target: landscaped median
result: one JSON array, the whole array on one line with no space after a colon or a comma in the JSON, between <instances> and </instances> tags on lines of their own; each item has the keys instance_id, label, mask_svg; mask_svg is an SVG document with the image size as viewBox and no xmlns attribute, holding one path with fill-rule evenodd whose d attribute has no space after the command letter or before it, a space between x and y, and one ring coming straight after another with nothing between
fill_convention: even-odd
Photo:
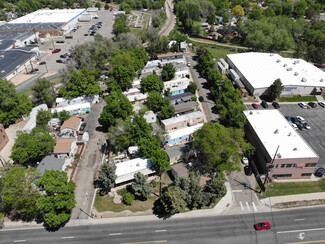
<instances>
[{"instance_id":1,"label":"landscaped median","mask_svg":"<svg viewBox=\"0 0 325 244\"><path fill-rule=\"evenodd\" d=\"M266 205L271 206L277 208L283 208L298 207L316 205L325 204L325 179L322 179L318 181L302 182L286 182L280 183L276 182L268 185L266 191L259 195L258 195L262 202Z\"/></svg>"}]
</instances>

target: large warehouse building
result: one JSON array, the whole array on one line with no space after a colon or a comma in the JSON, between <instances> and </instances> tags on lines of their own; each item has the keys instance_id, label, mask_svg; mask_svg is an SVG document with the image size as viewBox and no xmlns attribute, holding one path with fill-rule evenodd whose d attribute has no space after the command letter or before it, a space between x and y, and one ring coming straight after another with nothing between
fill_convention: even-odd
<instances>
[{"instance_id":1,"label":"large warehouse building","mask_svg":"<svg viewBox=\"0 0 325 244\"><path fill-rule=\"evenodd\" d=\"M280 79L285 88L281 94L282 95L300 95L321 94L325 93L325 72L311 64L301 59L284 58L277 54L268 53L247 52L249 53L231 54L227 55L227 61L231 69L235 71L250 94L258 96L268 94L268 89L276 79Z\"/></svg>"},{"instance_id":2,"label":"large warehouse building","mask_svg":"<svg viewBox=\"0 0 325 244\"><path fill-rule=\"evenodd\" d=\"M256 165L261 174L266 174L269 168L270 169L269 176L272 179L297 179L310 178L314 172L315 166L319 160L319 156L314 151L293 127L288 122L282 114L277 110L257 110L255 111L249 110L244 112L247 118L246 133L249 140L254 146L256 149ZM272 164L273 157L274 159Z\"/></svg>"}]
</instances>

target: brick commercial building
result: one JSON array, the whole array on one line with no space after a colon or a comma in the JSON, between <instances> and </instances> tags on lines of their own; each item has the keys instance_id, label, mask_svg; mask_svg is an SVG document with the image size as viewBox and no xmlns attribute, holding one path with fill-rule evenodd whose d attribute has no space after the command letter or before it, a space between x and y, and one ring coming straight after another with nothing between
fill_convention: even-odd
<instances>
[{"instance_id":1,"label":"brick commercial building","mask_svg":"<svg viewBox=\"0 0 325 244\"><path fill-rule=\"evenodd\" d=\"M282 114L277 110L259 110L253 111L249 110L244 112L247 118L246 130L246 134L249 140L256 148L256 166L261 174L266 174L269 168L269 175L270 179L297 179L310 178L314 172L316 164L319 160L319 156L314 151L293 127L288 122ZM273 158L274 158L274 162L272 163Z\"/></svg>"}]
</instances>

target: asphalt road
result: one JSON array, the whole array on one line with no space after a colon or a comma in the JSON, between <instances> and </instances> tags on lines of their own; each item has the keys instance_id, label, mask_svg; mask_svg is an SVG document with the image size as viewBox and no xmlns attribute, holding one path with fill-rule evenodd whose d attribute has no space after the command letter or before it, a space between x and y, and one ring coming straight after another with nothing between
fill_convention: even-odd
<instances>
[{"instance_id":1,"label":"asphalt road","mask_svg":"<svg viewBox=\"0 0 325 244\"><path fill-rule=\"evenodd\" d=\"M172 0L167 0L165 3L165 7L167 19L164 25L159 32L159 35L166 36L168 36L170 32L174 27L176 23L176 16L173 11L174 7L173 2Z\"/></svg>"},{"instance_id":2,"label":"asphalt road","mask_svg":"<svg viewBox=\"0 0 325 244\"><path fill-rule=\"evenodd\" d=\"M93 225L66 227L56 232L48 232L43 229L38 228L18 229L7 229L1 230L1 236L0 243L18 243L18 242L39 244L37 243L99 243L173 243L191 243L196 244L200 243L213 244L219 243L226 244L278 244L287 243L295 244L318 243L325 243L325 214L324 216L325 207L319 208L313 208L272 212L256 214L250 214L230 215L200 218L172 219L133 223L119 223L99 225ZM263 221L267 221L271 223L271 230L256 231L253 226L254 224Z\"/></svg>"}]
</instances>

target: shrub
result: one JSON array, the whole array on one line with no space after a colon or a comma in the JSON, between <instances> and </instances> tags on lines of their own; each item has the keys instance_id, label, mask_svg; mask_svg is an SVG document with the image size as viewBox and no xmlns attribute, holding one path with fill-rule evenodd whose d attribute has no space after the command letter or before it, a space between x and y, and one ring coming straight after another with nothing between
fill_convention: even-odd
<instances>
[{"instance_id":1,"label":"shrub","mask_svg":"<svg viewBox=\"0 0 325 244\"><path fill-rule=\"evenodd\" d=\"M192 96L191 99L193 101L197 101L197 97L196 96Z\"/></svg>"},{"instance_id":2,"label":"shrub","mask_svg":"<svg viewBox=\"0 0 325 244\"><path fill-rule=\"evenodd\" d=\"M129 192L128 192L124 195L123 199L123 203L127 205L132 205L134 198L135 198L133 194Z\"/></svg>"},{"instance_id":3,"label":"shrub","mask_svg":"<svg viewBox=\"0 0 325 244\"><path fill-rule=\"evenodd\" d=\"M158 184L155 180L154 180L153 180L149 183L151 184L154 189Z\"/></svg>"}]
</instances>

